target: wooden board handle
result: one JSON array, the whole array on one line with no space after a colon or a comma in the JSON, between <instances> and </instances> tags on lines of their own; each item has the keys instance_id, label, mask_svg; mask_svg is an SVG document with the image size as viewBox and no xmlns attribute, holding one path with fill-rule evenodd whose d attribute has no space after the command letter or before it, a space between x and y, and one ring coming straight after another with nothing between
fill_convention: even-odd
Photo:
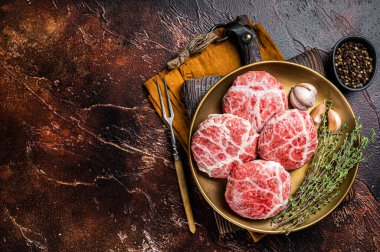
<instances>
[{"instance_id":1,"label":"wooden board handle","mask_svg":"<svg viewBox=\"0 0 380 252\"><path fill-rule=\"evenodd\" d=\"M190 201L187 186L184 174L183 167L181 160L175 160L175 166L179 185L182 198L184 207L185 209L187 219L190 231L194 234L196 229Z\"/></svg>"}]
</instances>

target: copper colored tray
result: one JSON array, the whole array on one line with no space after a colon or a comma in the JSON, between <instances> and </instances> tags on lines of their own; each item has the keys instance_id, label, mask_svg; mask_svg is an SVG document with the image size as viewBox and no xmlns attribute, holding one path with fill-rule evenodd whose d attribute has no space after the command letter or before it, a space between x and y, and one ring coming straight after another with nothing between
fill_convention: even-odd
<instances>
[{"instance_id":1,"label":"copper colored tray","mask_svg":"<svg viewBox=\"0 0 380 252\"><path fill-rule=\"evenodd\" d=\"M287 95L291 87L298 83L305 82L313 84L318 89L318 95L317 104L330 97L332 98L334 109L341 115L342 121L347 123L347 130L351 130L355 125L354 114L348 102L339 90L328 80L318 73L304 66L293 63L281 61L266 61L244 66L234 71L221 79L208 91L199 104L192 120L190 131L190 141L199 124L206 119L209 114L218 113L222 113L221 108L222 98L236 77L248 71L266 71L276 77L284 87ZM199 171L189 148L189 161L193 176L200 191L208 203L221 215L229 221L237 225L246 229L262 233L274 234L275 233L285 233L286 231L282 229L278 229L271 224L271 219L255 221L244 218L239 216L231 210L225 200L224 195L226 184L226 179L214 179L209 177L204 173ZM324 207L314 215L310 216L309 220L293 230L294 231L300 230L310 226L321 220L334 210L341 202L345 197L352 185L359 166L355 166L349 173L339 189L339 195L330 203ZM290 172L292 178L291 191L293 194L302 182L308 167L308 163L306 165L296 170Z\"/></svg>"}]
</instances>

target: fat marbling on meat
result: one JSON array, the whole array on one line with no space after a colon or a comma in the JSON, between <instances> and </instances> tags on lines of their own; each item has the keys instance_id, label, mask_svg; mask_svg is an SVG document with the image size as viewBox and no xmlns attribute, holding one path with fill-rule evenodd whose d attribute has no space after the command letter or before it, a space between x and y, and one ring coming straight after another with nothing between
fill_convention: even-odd
<instances>
[{"instance_id":1,"label":"fat marbling on meat","mask_svg":"<svg viewBox=\"0 0 380 252\"><path fill-rule=\"evenodd\" d=\"M237 77L230 88L226 93L223 99L222 107L224 112L227 113L236 115L248 120L256 131L260 132L266 121L276 114L284 111L287 107L287 99L283 88L277 79L270 74L264 71L250 71Z\"/></svg>"},{"instance_id":2,"label":"fat marbling on meat","mask_svg":"<svg viewBox=\"0 0 380 252\"><path fill-rule=\"evenodd\" d=\"M231 169L242 163L254 160L256 156L258 139L258 135L247 120L237 116L229 114L210 114L207 119L200 124L192 139L191 149L195 160L200 170L206 173L211 177L220 178L226 178L228 175Z\"/></svg>"},{"instance_id":3,"label":"fat marbling on meat","mask_svg":"<svg viewBox=\"0 0 380 252\"><path fill-rule=\"evenodd\" d=\"M280 163L287 171L296 169L307 163L314 153L318 144L317 132L311 117L307 112L296 109L291 109L275 115L265 125L259 137L258 152L260 159L276 161Z\"/></svg>"},{"instance_id":4,"label":"fat marbling on meat","mask_svg":"<svg viewBox=\"0 0 380 252\"><path fill-rule=\"evenodd\" d=\"M229 175L225 195L226 200L231 209L238 214L243 217L251 219L266 219L276 215L286 206L290 193L291 181L289 173L277 162L260 160L254 160L254 161L242 164L233 169Z\"/></svg>"}]
</instances>

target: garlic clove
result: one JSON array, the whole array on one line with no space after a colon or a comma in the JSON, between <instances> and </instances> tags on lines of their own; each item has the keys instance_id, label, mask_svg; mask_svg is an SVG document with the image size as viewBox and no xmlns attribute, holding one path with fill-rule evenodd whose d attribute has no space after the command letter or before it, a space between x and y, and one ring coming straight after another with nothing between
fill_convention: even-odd
<instances>
[{"instance_id":1,"label":"garlic clove","mask_svg":"<svg viewBox=\"0 0 380 252\"><path fill-rule=\"evenodd\" d=\"M316 100L317 95L317 91L315 87L312 85L308 83L300 83L292 88L290 93L289 96L290 102L293 107L302 110L307 110L308 108L312 107Z\"/></svg>"},{"instance_id":2,"label":"garlic clove","mask_svg":"<svg viewBox=\"0 0 380 252\"><path fill-rule=\"evenodd\" d=\"M311 114L310 114L315 124L320 124L322 119L322 115L326 112L327 106L326 108L325 102L323 102L318 105L312 110Z\"/></svg>"},{"instance_id":3,"label":"garlic clove","mask_svg":"<svg viewBox=\"0 0 380 252\"><path fill-rule=\"evenodd\" d=\"M314 93L308 89L300 86L295 86L297 87L294 87L293 91L298 101L304 106L309 108L310 107L315 103L316 97Z\"/></svg>"},{"instance_id":4,"label":"garlic clove","mask_svg":"<svg viewBox=\"0 0 380 252\"><path fill-rule=\"evenodd\" d=\"M331 109L329 109L328 114L328 130L332 133L336 132L337 131L341 128L341 119L339 115L335 110Z\"/></svg>"},{"instance_id":5,"label":"garlic clove","mask_svg":"<svg viewBox=\"0 0 380 252\"><path fill-rule=\"evenodd\" d=\"M294 92L293 89L292 89L289 96L289 100L292 106L295 108L302 110L307 110L308 108L300 103L296 97Z\"/></svg>"},{"instance_id":6,"label":"garlic clove","mask_svg":"<svg viewBox=\"0 0 380 252\"><path fill-rule=\"evenodd\" d=\"M305 88L314 93L315 97L317 97L317 90L312 84L306 83L301 83L297 85Z\"/></svg>"}]
</instances>

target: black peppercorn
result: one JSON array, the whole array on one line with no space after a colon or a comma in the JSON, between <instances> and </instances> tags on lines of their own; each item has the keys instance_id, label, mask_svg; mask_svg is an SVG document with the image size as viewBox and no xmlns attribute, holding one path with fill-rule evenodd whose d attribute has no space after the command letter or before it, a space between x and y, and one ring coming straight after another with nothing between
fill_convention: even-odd
<instances>
[{"instance_id":1,"label":"black peppercorn","mask_svg":"<svg viewBox=\"0 0 380 252\"><path fill-rule=\"evenodd\" d=\"M369 77L373 70L373 58L369 57L369 53L367 48L361 43L350 42L346 42L339 47L336 52L335 59L335 65L338 76L341 81L346 85L350 87L357 88L363 87L369 79Z\"/></svg>"}]
</instances>

